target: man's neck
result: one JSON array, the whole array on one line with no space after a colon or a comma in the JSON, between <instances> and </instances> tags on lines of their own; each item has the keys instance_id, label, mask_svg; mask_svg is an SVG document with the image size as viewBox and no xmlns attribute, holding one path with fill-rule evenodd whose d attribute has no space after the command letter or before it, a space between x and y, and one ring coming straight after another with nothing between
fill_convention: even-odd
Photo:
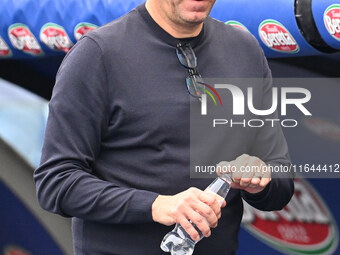
<instances>
[{"instance_id":1,"label":"man's neck","mask_svg":"<svg viewBox=\"0 0 340 255\"><path fill-rule=\"evenodd\" d=\"M203 25L203 23L200 24L190 25L175 24L165 17L162 16L159 11L157 11L156 7L153 5L148 1L147 0L145 5L148 12L154 21L164 30L171 35L176 38L183 38L194 37L198 36L202 29Z\"/></svg>"}]
</instances>

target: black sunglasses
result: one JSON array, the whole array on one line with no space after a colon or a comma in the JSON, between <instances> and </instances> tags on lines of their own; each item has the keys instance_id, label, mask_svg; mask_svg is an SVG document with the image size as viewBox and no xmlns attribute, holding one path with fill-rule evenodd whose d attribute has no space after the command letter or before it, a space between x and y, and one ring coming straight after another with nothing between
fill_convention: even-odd
<instances>
[{"instance_id":1,"label":"black sunglasses","mask_svg":"<svg viewBox=\"0 0 340 255\"><path fill-rule=\"evenodd\" d=\"M190 95L196 98L201 99L202 94L205 94L205 87L201 76L198 70L197 69L197 58L190 44L188 43L178 43L176 49L176 53L178 58L181 65L188 69L189 74L186 79L186 81L187 89Z\"/></svg>"}]
</instances>

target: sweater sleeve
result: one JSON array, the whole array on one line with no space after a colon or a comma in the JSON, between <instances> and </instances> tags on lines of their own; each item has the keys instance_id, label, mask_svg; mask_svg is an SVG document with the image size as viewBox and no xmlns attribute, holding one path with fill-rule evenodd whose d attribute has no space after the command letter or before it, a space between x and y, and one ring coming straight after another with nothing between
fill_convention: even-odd
<instances>
[{"instance_id":1,"label":"sweater sleeve","mask_svg":"<svg viewBox=\"0 0 340 255\"><path fill-rule=\"evenodd\" d=\"M38 201L45 210L68 217L74 217L106 223L143 223L152 221L151 206L158 194L144 190L122 187L96 177L93 171L93 166L100 152L101 142L109 121L108 96L108 87L104 61L100 46L91 38L84 36L71 50L64 59L58 72L52 98L49 105L49 115L45 135L40 166L34 171L34 180L36 184ZM115 171L114 166L111 171Z\"/></svg>"},{"instance_id":2,"label":"sweater sleeve","mask_svg":"<svg viewBox=\"0 0 340 255\"><path fill-rule=\"evenodd\" d=\"M280 125L276 122L275 126L267 125L258 130L255 140L251 149L250 155L258 157L268 165L279 168L284 167L291 169L291 164L286 141ZM272 180L263 191L257 194L252 194L242 191L241 193L244 200L255 208L266 211L280 210L287 205L294 193L294 184L293 179L295 175L291 172L282 172L272 172ZM261 55L263 58L264 82L262 106L263 104L263 109L269 109L272 103L272 76L266 59L261 49ZM265 116L266 119L278 119L278 115L276 111L269 116Z\"/></svg>"}]
</instances>

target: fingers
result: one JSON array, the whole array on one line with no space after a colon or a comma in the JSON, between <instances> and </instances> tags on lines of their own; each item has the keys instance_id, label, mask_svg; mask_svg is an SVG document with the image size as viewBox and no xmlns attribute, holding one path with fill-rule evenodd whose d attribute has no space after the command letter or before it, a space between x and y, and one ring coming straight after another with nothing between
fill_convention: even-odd
<instances>
[{"instance_id":1,"label":"fingers","mask_svg":"<svg viewBox=\"0 0 340 255\"><path fill-rule=\"evenodd\" d=\"M184 229L190 231L188 233L193 239L197 237L197 230L198 228L205 237L210 236L210 227L216 227L218 220L221 216L221 210L216 198L216 195L207 193L196 188L191 188L186 191L176 195L178 199L175 206L173 208L172 213L173 217L177 223L181 224ZM186 222L191 222L196 225L197 229L195 230L195 227L191 228ZM186 221L182 218L184 217Z\"/></svg>"},{"instance_id":2,"label":"fingers","mask_svg":"<svg viewBox=\"0 0 340 255\"><path fill-rule=\"evenodd\" d=\"M227 166L231 165L230 164L230 162L226 161L222 161L216 165L216 172L218 176L220 176L225 173L226 173L225 171L227 170Z\"/></svg>"},{"instance_id":3,"label":"fingers","mask_svg":"<svg viewBox=\"0 0 340 255\"><path fill-rule=\"evenodd\" d=\"M214 217L218 218L215 220L218 220L221 216L221 209L220 205L217 200L217 195L214 193L209 193L212 191L207 190L203 192L201 192L201 193L198 198L199 198L199 200L204 203L202 206L202 210L203 208L207 208L208 209L207 210L202 212L204 215L202 216L206 216L206 214L209 218L207 218L208 222L210 223L214 223L213 221L211 222L210 221L210 217ZM210 224L212 226L216 224ZM209 211L208 208L210 209Z\"/></svg>"},{"instance_id":4,"label":"fingers","mask_svg":"<svg viewBox=\"0 0 340 255\"><path fill-rule=\"evenodd\" d=\"M177 223L179 223L186 232L186 233L190 235L191 239L195 240L193 241L198 241L200 240L200 236L198 232L194 227L190 221L188 220L186 216L182 215L178 218Z\"/></svg>"},{"instance_id":5,"label":"fingers","mask_svg":"<svg viewBox=\"0 0 340 255\"><path fill-rule=\"evenodd\" d=\"M259 186L264 187L262 188L266 187L271 180L271 172L267 170L265 171L264 171L263 175L259 184Z\"/></svg>"},{"instance_id":6,"label":"fingers","mask_svg":"<svg viewBox=\"0 0 340 255\"><path fill-rule=\"evenodd\" d=\"M170 225L174 223L179 223L190 236L193 240L197 241L201 239L199 232L204 236L208 237L211 234L210 227L216 227L219 219L221 216L221 211L219 203L218 203L216 194L212 194L207 191L203 191L196 188L192 188L172 196L158 196L155 200L152 206L152 216L154 221L166 225ZM222 205L225 206L225 200Z\"/></svg>"},{"instance_id":7,"label":"fingers","mask_svg":"<svg viewBox=\"0 0 340 255\"><path fill-rule=\"evenodd\" d=\"M241 188L240 184L234 182L232 183L231 184L231 188L236 189L242 189L242 186Z\"/></svg>"},{"instance_id":8,"label":"fingers","mask_svg":"<svg viewBox=\"0 0 340 255\"><path fill-rule=\"evenodd\" d=\"M220 214L217 216L211 207L200 201L198 203L193 206L193 210L203 217L204 217L208 225L209 226L213 228L217 227L218 223L218 220L220 216ZM198 227L200 226L198 225L197 225Z\"/></svg>"},{"instance_id":9,"label":"fingers","mask_svg":"<svg viewBox=\"0 0 340 255\"><path fill-rule=\"evenodd\" d=\"M248 154L243 154L234 160L228 163L229 165L229 169L231 169L233 182L231 187L234 188L244 189L245 190L252 193L256 193L263 190L268 184L271 180L271 173L265 163L260 159L256 157L247 155Z\"/></svg>"},{"instance_id":10,"label":"fingers","mask_svg":"<svg viewBox=\"0 0 340 255\"><path fill-rule=\"evenodd\" d=\"M212 234L211 233L210 227L206 219L201 215L197 212L193 210L189 210L186 216L186 217L196 226L203 235L203 236L208 237ZM197 241L197 237L194 232L195 241L196 239ZM198 234L198 232L194 226L193 227ZM198 237L199 238L200 238L199 234Z\"/></svg>"},{"instance_id":11,"label":"fingers","mask_svg":"<svg viewBox=\"0 0 340 255\"><path fill-rule=\"evenodd\" d=\"M251 180L251 176L247 175L249 176L245 175L247 174L244 170L248 165L250 159L251 159L249 155L245 154L244 154L240 156L233 161L230 162L232 171L232 178L235 183L241 183L242 181L242 185L247 185L249 184L249 180L246 178L250 178Z\"/></svg>"},{"instance_id":12,"label":"fingers","mask_svg":"<svg viewBox=\"0 0 340 255\"><path fill-rule=\"evenodd\" d=\"M249 187L254 188L258 186L260 184L262 177L260 174L257 173L256 172L251 180L251 183L250 181Z\"/></svg>"},{"instance_id":13,"label":"fingers","mask_svg":"<svg viewBox=\"0 0 340 255\"><path fill-rule=\"evenodd\" d=\"M211 193L208 189L206 191L202 191L198 189L195 189L194 191L197 197L198 201L193 201L192 208L196 211L204 217L205 217L208 222L209 225L213 228L217 226L218 219L221 217L221 207L218 201L217 202L217 197L215 193Z\"/></svg>"},{"instance_id":14,"label":"fingers","mask_svg":"<svg viewBox=\"0 0 340 255\"><path fill-rule=\"evenodd\" d=\"M240 180L240 186L244 188L255 185L256 187L256 182L258 186L258 183L259 179L258 176L255 176L259 173L260 169L256 166L260 167L260 163L261 163L259 159L255 157L251 157L248 155L246 156L249 156L244 158L242 163L244 167L243 168L243 174Z\"/></svg>"}]
</instances>

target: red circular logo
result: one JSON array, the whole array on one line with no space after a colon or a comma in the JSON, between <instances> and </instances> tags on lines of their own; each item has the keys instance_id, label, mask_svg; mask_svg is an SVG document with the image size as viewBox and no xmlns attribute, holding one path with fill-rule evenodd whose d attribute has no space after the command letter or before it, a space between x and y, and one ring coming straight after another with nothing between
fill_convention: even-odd
<instances>
[{"instance_id":1,"label":"red circular logo","mask_svg":"<svg viewBox=\"0 0 340 255\"><path fill-rule=\"evenodd\" d=\"M245 229L270 246L285 253L301 255L305 254L324 255L333 253L338 244L338 230L334 220L330 212L322 199L307 181L298 178L294 180L295 186L295 193L288 205L283 210L279 211L266 212L260 211L252 207L248 204L244 202L244 214L242 222Z\"/></svg>"},{"instance_id":2,"label":"red circular logo","mask_svg":"<svg viewBox=\"0 0 340 255\"><path fill-rule=\"evenodd\" d=\"M296 53L299 51L299 47L297 43L293 37L290 33L282 24L277 21L273 20L265 20L260 24L259 29L259 35L263 43L269 48L275 51L281 52L284 53Z\"/></svg>"},{"instance_id":3,"label":"red circular logo","mask_svg":"<svg viewBox=\"0 0 340 255\"><path fill-rule=\"evenodd\" d=\"M324 14L324 22L326 27L328 31L335 39L340 41L340 4L336 4L329 6L326 10Z\"/></svg>"},{"instance_id":4,"label":"red circular logo","mask_svg":"<svg viewBox=\"0 0 340 255\"><path fill-rule=\"evenodd\" d=\"M71 40L69 38L64 28L56 24L52 23L46 23L42 28L40 32L40 40L47 46L51 49L54 50L67 52L72 48L73 44Z\"/></svg>"},{"instance_id":5,"label":"red circular logo","mask_svg":"<svg viewBox=\"0 0 340 255\"><path fill-rule=\"evenodd\" d=\"M43 54L43 52L38 42L30 30L25 24L24 24L19 23L11 25L8 29L8 34L13 47L23 52L31 55L38 56Z\"/></svg>"}]
</instances>

